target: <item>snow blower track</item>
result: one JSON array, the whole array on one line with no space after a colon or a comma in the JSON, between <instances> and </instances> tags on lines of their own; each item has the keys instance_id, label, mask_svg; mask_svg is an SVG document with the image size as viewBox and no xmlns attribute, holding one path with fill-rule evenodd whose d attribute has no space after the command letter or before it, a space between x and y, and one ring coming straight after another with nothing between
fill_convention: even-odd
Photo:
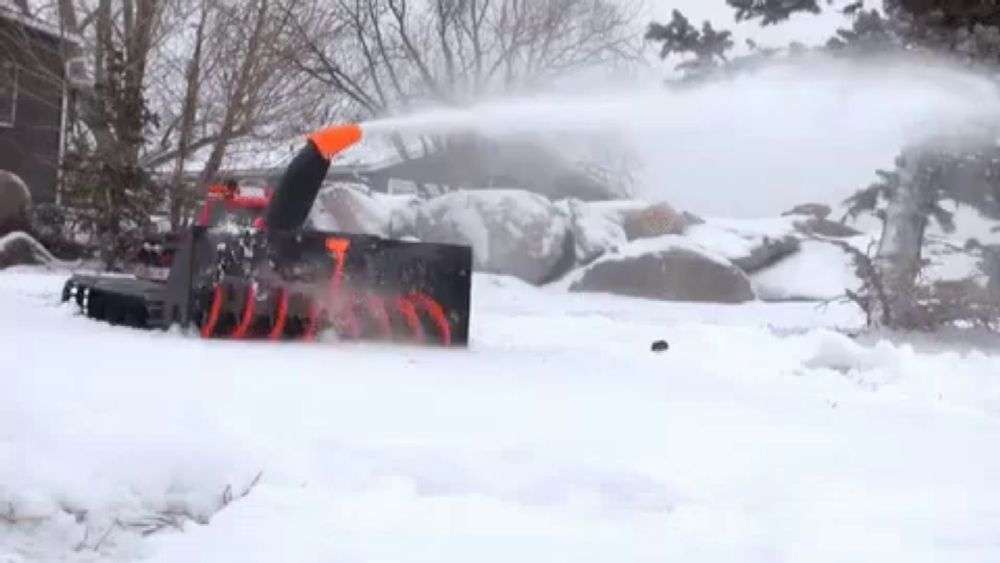
<instances>
[{"instance_id":1,"label":"snow blower track","mask_svg":"<svg viewBox=\"0 0 1000 563\"><path fill-rule=\"evenodd\" d=\"M468 350L403 348L366 344L257 344L120 328L89 322L58 301L65 274L22 269L0 272L0 561L388 561L425 562L598 561L811 561L984 562L1000 559L1000 449L1000 358L983 354L927 353L886 343L867 349L828 328L858 323L851 310L806 304L723 306L658 303L539 290L499 277L475 277L472 343ZM648 344L665 337L670 351L653 355Z\"/></svg>"}]
</instances>

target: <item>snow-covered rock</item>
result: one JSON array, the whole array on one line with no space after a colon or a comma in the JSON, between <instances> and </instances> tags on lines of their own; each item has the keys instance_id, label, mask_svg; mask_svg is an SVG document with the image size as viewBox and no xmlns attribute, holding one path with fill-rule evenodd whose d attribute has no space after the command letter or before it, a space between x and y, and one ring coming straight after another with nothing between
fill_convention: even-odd
<instances>
[{"instance_id":1,"label":"snow-covered rock","mask_svg":"<svg viewBox=\"0 0 1000 563\"><path fill-rule=\"evenodd\" d=\"M729 260L749 274L764 268L798 251L799 243L794 218L746 220L711 218L707 220L686 213L677 215L679 221L671 224L679 228L682 224L684 238ZM651 205L642 201L617 201L586 203L570 200L558 204L570 217L576 248L577 264L586 265L601 256L625 245L636 236L634 231L630 234L627 227L631 217L639 217L651 210L663 209L658 205Z\"/></svg>"},{"instance_id":2,"label":"snow-covered rock","mask_svg":"<svg viewBox=\"0 0 1000 563\"><path fill-rule=\"evenodd\" d=\"M626 213L624 228L627 237L630 241L643 238L653 238L665 235L676 235L683 234L686 226L686 222L684 216L667 203L662 202L643 209Z\"/></svg>"},{"instance_id":3,"label":"snow-covered rock","mask_svg":"<svg viewBox=\"0 0 1000 563\"><path fill-rule=\"evenodd\" d=\"M686 238L702 247L719 254L732 262L746 273L751 274L774 264L799 250L801 244L795 234L794 221L785 219L735 220L711 219L702 224L689 227L686 232Z\"/></svg>"},{"instance_id":4,"label":"snow-covered rock","mask_svg":"<svg viewBox=\"0 0 1000 563\"><path fill-rule=\"evenodd\" d=\"M19 230L0 237L0 269L14 266L31 265L42 265L57 261L44 246L29 235Z\"/></svg>"},{"instance_id":5,"label":"snow-covered rock","mask_svg":"<svg viewBox=\"0 0 1000 563\"><path fill-rule=\"evenodd\" d=\"M416 221L422 200L413 194L373 194L373 196L380 205L389 210L389 237L397 239L418 240L416 236Z\"/></svg>"},{"instance_id":6,"label":"snow-covered rock","mask_svg":"<svg viewBox=\"0 0 1000 563\"><path fill-rule=\"evenodd\" d=\"M618 251L604 256L574 275L569 290L577 292L600 292L670 301L737 303L754 300L755 297L748 277L727 259L681 237L669 235L657 238L640 240L629 244Z\"/></svg>"},{"instance_id":7,"label":"snow-covered rock","mask_svg":"<svg viewBox=\"0 0 1000 563\"><path fill-rule=\"evenodd\" d=\"M29 189L20 177L8 171L0 170L0 235L14 231L29 229L30 223L31 195Z\"/></svg>"},{"instance_id":8,"label":"snow-covered rock","mask_svg":"<svg viewBox=\"0 0 1000 563\"><path fill-rule=\"evenodd\" d=\"M575 245L576 263L586 265L604 254L628 243L628 239L624 226L626 216L630 213L640 211L649 205L645 202L629 200L621 200L601 202L586 202L570 199L555 203L569 219Z\"/></svg>"},{"instance_id":9,"label":"snow-covered rock","mask_svg":"<svg viewBox=\"0 0 1000 563\"><path fill-rule=\"evenodd\" d=\"M567 243L571 242L570 220L545 197L522 190L497 190L458 191L440 196L422 204L417 211L414 230L416 237L426 242L472 245L476 269L480 271L512 275L531 283L543 283L559 273L567 260Z\"/></svg>"},{"instance_id":10,"label":"snow-covered rock","mask_svg":"<svg viewBox=\"0 0 1000 563\"><path fill-rule=\"evenodd\" d=\"M394 213L408 203L401 198L378 194L370 195L358 189L344 185L335 185L321 191L310 214L310 220L314 228L326 230L360 234L367 234L386 237L391 235Z\"/></svg>"}]
</instances>

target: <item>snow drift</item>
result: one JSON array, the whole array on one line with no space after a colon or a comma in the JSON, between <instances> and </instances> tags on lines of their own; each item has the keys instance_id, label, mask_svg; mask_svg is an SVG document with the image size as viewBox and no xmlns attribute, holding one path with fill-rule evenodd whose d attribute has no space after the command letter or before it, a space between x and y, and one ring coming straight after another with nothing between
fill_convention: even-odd
<instances>
[{"instance_id":1,"label":"snow drift","mask_svg":"<svg viewBox=\"0 0 1000 563\"><path fill-rule=\"evenodd\" d=\"M0 275L0 560L287 561L665 561L986 561L1000 556L994 532L1000 525L1000 459L992 438L1000 431L1000 359L980 352L932 351L886 342L868 348L830 329L855 329L861 321L849 307L796 304L699 305L651 302L534 288L509 277L476 276L473 346L464 353L358 345L261 345L209 342L174 334L149 334L88 323L57 303L62 276L17 268ZM672 344L668 354L649 354L649 341L665 338Z\"/></svg>"}]
</instances>

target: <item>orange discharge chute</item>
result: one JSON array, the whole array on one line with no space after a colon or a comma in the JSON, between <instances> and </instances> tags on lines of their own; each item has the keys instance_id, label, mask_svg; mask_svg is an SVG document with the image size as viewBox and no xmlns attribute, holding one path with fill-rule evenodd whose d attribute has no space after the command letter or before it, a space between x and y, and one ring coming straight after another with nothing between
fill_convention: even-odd
<instances>
[{"instance_id":1,"label":"orange discharge chute","mask_svg":"<svg viewBox=\"0 0 1000 563\"><path fill-rule=\"evenodd\" d=\"M328 161L332 159L335 155L361 140L362 136L362 132L361 127L355 124L340 125L327 128L316 131L308 135L308 139L314 144L324 159Z\"/></svg>"}]
</instances>

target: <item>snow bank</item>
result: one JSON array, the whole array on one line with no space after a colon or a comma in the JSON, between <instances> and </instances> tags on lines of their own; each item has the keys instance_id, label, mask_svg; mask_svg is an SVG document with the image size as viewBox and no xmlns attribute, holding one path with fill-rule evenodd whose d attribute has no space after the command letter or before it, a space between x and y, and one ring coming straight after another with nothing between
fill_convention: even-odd
<instances>
[{"instance_id":1,"label":"snow bank","mask_svg":"<svg viewBox=\"0 0 1000 563\"><path fill-rule=\"evenodd\" d=\"M754 289L759 298L768 301L803 300L829 300L845 296L847 290L857 291L861 283L856 274L851 256L836 246L822 241L804 241L798 253L786 258L774 265L751 276Z\"/></svg>"}]
</instances>

